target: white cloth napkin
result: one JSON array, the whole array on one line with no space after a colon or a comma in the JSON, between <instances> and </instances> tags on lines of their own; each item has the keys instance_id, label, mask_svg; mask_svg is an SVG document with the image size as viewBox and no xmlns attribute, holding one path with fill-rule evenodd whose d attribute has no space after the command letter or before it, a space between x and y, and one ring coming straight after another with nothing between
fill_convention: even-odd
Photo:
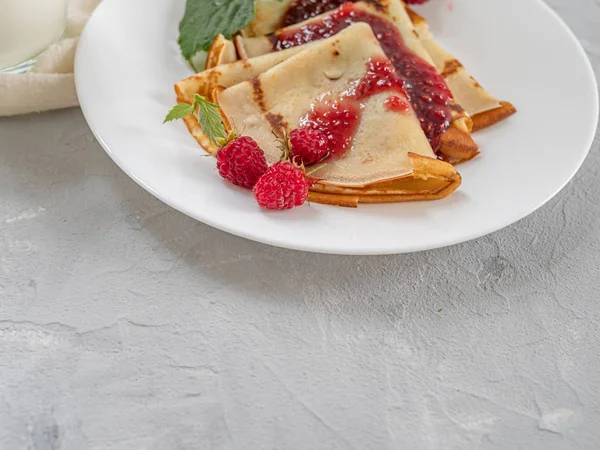
<instances>
[{"instance_id":1,"label":"white cloth napkin","mask_svg":"<svg viewBox=\"0 0 600 450\"><path fill-rule=\"evenodd\" d=\"M40 57L30 72L23 74L0 74L0 116L14 115L77 106L78 102L74 82L74 56L79 37L90 15L101 0L70 0L69 4L67 28L64 39L49 47Z\"/></svg>"}]
</instances>

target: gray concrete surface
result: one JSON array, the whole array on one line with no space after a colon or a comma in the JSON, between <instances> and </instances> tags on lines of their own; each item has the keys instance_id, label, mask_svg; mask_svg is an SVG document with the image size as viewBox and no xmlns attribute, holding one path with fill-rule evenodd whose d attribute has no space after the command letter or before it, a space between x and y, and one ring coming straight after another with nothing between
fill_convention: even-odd
<instances>
[{"instance_id":1,"label":"gray concrete surface","mask_svg":"<svg viewBox=\"0 0 600 450\"><path fill-rule=\"evenodd\" d=\"M116 167L96 143L78 109L0 120L0 450L155 449L600 449L600 157L598 137L582 169L564 191L542 209L512 227L470 243L424 253L385 257L338 257L301 253L268 247L222 233L185 217L147 194ZM551 5L563 16L582 41L598 72L600 68L600 0L551 0Z\"/></svg>"}]
</instances>

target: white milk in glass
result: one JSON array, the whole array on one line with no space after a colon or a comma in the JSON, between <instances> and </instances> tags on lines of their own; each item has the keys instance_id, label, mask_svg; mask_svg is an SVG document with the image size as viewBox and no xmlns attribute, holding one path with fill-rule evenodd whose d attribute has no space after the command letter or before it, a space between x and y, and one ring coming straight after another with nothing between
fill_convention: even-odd
<instances>
[{"instance_id":1,"label":"white milk in glass","mask_svg":"<svg viewBox=\"0 0 600 450\"><path fill-rule=\"evenodd\" d=\"M62 35L66 26L67 0L0 0L0 70L6 68L18 65L27 61L44 51Z\"/></svg>"}]
</instances>

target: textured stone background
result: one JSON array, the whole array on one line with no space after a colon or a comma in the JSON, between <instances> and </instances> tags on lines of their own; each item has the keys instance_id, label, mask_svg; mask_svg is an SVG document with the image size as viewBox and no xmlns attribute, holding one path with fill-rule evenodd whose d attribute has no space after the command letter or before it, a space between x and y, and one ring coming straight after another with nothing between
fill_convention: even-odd
<instances>
[{"instance_id":1,"label":"textured stone background","mask_svg":"<svg viewBox=\"0 0 600 450\"><path fill-rule=\"evenodd\" d=\"M338 257L301 253L268 247L225 234L187 218L151 197L119 170L95 142L78 109L0 121L0 450L170 449L600 449L600 157L598 137L583 168L561 194L535 214L505 230L470 243L424 253L384 257ZM572 27L600 71L600 0L551 0L551 4Z\"/></svg>"}]
</instances>

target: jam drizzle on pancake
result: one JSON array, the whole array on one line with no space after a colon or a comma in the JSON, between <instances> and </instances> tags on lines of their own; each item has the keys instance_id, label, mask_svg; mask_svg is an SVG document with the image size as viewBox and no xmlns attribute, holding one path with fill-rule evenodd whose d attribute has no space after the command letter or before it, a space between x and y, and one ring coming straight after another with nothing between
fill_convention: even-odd
<instances>
[{"instance_id":1,"label":"jam drizzle on pancake","mask_svg":"<svg viewBox=\"0 0 600 450\"><path fill-rule=\"evenodd\" d=\"M283 19L283 27L287 27L294 24L304 21L321 14L336 9L348 0L296 0L290 4Z\"/></svg>"},{"instance_id":2,"label":"jam drizzle on pancake","mask_svg":"<svg viewBox=\"0 0 600 450\"><path fill-rule=\"evenodd\" d=\"M398 76L391 62L386 58L379 56L368 60L366 74L339 97L333 99L325 98L315 103L306 117L300 120L300 126L316 129L327 135L330 158L336 158L343 154L350 146L359 124L365 101L376 94L385 93L391 93L385 103L386 108L398 113L408 114L410 110L408 104L408 98L404 87L405 81Z\"/></svg>"},{"instance_id":3,"label":"jam drizzle on pancake","mask_svg":"<svg viewBox=\"0 0 600 450\"><path fill-rule=\"evenodd\" d=\"M428 63L416 55L406 46L400 33L392 23L378 16L358 9L351 3L344 3L341 7L317 21L301 26L282 31L271 36L274 50L278 51L333 36L345 28L357 22L364 22L370 25L382 48L393 65L409 100L434 151L439 149L441 136L450 126L452 119L451 105L453 101L453 96L442 76ZM319 3L305 2L310 5Z\"/></svg>"}]
</instances>

